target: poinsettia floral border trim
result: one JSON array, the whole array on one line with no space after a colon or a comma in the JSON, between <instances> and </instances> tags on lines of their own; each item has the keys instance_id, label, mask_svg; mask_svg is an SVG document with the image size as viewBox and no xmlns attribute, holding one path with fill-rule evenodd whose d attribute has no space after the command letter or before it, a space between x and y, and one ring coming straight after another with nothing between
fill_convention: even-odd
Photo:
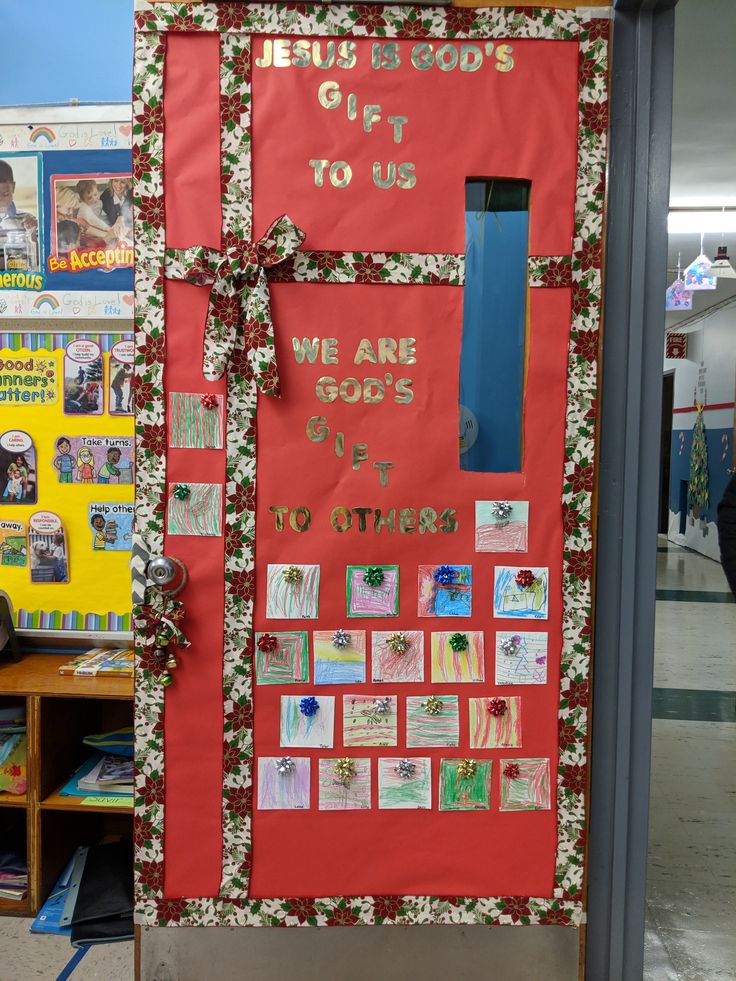
<instances>
[{"instance_id":1,"label":"poinsettia floral border trim","mask_svg":"<svg viewBox=\"0 0 736 981\"><path fill-rule=\"evenodd\" d=\"M269 271L269 280L273 282L326 283L369 283L373 284L463 286L465 279L465 256L460 254L316 251L298 250L294 258Z\"/></svg>"},{"instance_id":2,"label":"poinsettia floral border trim","mask_svg":"<svg viewBox=\"0 0 736 981\"><path fill-rule=\"evenodd\" d=\"M533 288L563 288L572 286L572 256L528 256L528 285Z\"/></svg>"},{"instance_id":3,"label":"poinsettia floral border trim","mask_svg":"<svg viewBox=\"0 0 736 981\"><path fill-rule=\"evenodd\" d=\"M136 2L136 29L141 32L192 31L216 31L221 33L344 36L409 39L438 38L458 39L477 38L482 40L499 38L576 40L580 32L580 18L575 11L555 8L503 7L490 8L428 7L362 4L355 5L294 3L254 4L235 2L213 3L150 3L146 0ZM608 17L607 11L601 10L596 17Z\"/></svg>"},{"instance_id":4,"label":"poinsettia floral border trim","mask_svg":"<svg viewBox=\"0 0 736 981\"><path fill-rule=\"evenodd\" d=\"M340 925L398 923L579 924L582 919L587 738L593 559L591 502L594 482L596 407L601 294L601 257L608 119L607 64L610 26L607 17L566 11L496 9L310 6L219 4L149 6L138 13L135 138L138 180L144 166L154 171L149 180L162 181L162 134L157 126L162 94L149 75L163 76L163 33L169 30L217 30L223 32L221 100L223 127L223 187L234 181L233 194L223 194L223 226L238 221L238 236L250 236L250 139L247 125L250 101L248 33L406 37L553 38L579 41L579 125L575 225L570 283L572 316L568 368L568 403L562 503L564 527L563 580L563 641L559 714L559 757L557 781L558 841L554 897L336 897L254 900L246 898L249 863L252 753L251 658L239 656L252 647L252 631L247 630L236 658L230 657L226 640L224 691L226 714L223 814L223 875L220 899L164 899L163 894L163 696L144 664L137 669L137 721L136 846L137 920L148 925ZM149 352L163 345L163 281L149 273L144 288L136 342L146 352L136 373L141 385L152 385L138 410L139 440L159 439L149 428L163 425L164 404ZM163 263L163 206L160 188L157 208L146 182L136 200L139 228L147 236L142 265ZM163 530L159 481L165 444L156 462L146 461L136 512L151 525L150 545ZM228 408L241 413L243 406L237 383ZM247 507L243 516L246 543L253 512ZM226 56L243 67L243 76L226 67ZM228 446L228 487L231 482L230 442ZM238 121L230 119L234 97ZM153 228L146 227L152 206Z\"/></svg>"},{"instance_id":5,"label":"poinsettia floral border trim","mask_svg":"<svg viewBox=\"0 0 736 981\"><path fill-rule=\"evenodd\" d=\"M136 469L135 506L138 550L145 555L162 555L164 550L164 520L166 489L166 457L167 441L164 386L165 339L164 286L165 214L163 192L163 118L165 35L138 34L135 40L135 64L133 86L133 135L134 213L137 260L135 274L135 451ZM135 760L134 831L137 850L136 867L140 889L141 869L160 869L157 896L163 893L164 773L163 717L164 698L159 676L161 667L150 657L153 621L144 604L134 607L136 657L135 678Z\"/></svg>"}]
</instances>

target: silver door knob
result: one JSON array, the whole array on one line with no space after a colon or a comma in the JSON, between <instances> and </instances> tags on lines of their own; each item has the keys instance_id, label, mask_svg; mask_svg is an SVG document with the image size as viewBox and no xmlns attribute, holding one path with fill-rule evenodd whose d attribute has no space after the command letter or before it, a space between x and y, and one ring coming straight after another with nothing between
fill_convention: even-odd
<instances>
[{"instance_id":1,"label":"silver door knob","mask_svg":"<svg viewBox=\"0 0 736 981\"><path fill-rule=\"evenodd\" d=\"M186 584L188 577L186 568L180 560L164 556L159 556L147 562L146 571L147 577L160 592L175 595L181 591Z\"/></svg>"}]
</instances>

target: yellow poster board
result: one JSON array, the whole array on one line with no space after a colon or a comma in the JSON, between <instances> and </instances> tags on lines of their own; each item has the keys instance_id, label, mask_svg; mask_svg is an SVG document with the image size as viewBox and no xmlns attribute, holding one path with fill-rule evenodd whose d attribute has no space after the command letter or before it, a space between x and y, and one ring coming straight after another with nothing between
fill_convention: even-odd
<instances>
[{"instance_id":1,"label":"yellow poster board","mask_svg":"<svg viewBox=\"0 0 736 981\"><path fill-rule=\"evenodd\" d=\"M132 338L131 334L61 334L39 333L0 333L0 587L10 595L18 628L125 630L131 629L131 583L129 566L134 494L133 473ZM59 517L55 534L43 534L52 524L31 516L50 513Z\"/></svg>"}]
</instances>

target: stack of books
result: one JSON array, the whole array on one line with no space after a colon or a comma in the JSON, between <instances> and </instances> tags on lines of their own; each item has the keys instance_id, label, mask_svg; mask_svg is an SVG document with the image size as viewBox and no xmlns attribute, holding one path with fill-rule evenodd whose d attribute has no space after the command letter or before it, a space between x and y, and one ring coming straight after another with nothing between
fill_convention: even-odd
<instances>
[{"instance_id":1,"label":"stack of books","mask_svg":"<svg viewBox=\"0 0 736 981\"><path fill-rule=\"evenodd\" d=\"M59 667L60 675L72 675L78 677L92 677L100 675L109 676L132 677L134 673L134 653L132 649L112 649L96 648L77 656L68 662Z\"/></svg>"},{"instance_id":2,"label":"stack of books","mask_svg":"<svg viewBox=\"0 0 736 981\"><path fill-rule=\"evenodd\" d=\"M105 754L95 764L91 770L77 779L77 784L80 791L97 793L101 792L109 796L132 795L133 791L133 760L120 756Z\"/></svg>"},{"instance_id":3,"label":"stack of books","mask_svg":"<svg viewBox=\"0 0 736 981\"><path fill-rule=\"evenodd\" d=\"M26 896L28 882L26 861L13 851L0 851L0 898L9 899L15 901L21 901Z\"/></svg>"},{"instance_id":4,"label":"stack of books","mask_svg":"<svg viewBox=\"0 0 736 981\"><path fill-rule=\"evenodd\" d=\"M25 705L0 706L0 792L15 794L22 794L26 792L26 767L27 749Z\"/></svg>"},{"instance_id":5,"label":"stack of books","mask_svg":"<svg viewBox=\"0 0 736 981\"><path fill-rule=\"evenodd\" d=\"M71 778L60 790L61 796L85 798L90 804L95 799L103 797L112 798L126 798L132 807L134 786L134 771L132 758L103 753L96 753L75 772Z\"/></svg>"}]
</instances>

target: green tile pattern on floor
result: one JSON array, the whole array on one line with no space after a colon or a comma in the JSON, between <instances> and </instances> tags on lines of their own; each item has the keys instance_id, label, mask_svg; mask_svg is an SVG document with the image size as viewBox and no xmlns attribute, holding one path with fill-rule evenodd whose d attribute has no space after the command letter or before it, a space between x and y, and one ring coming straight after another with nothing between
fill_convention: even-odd
<instances>
[{"instance_id":1,"label":"green tile pattern on floor","mask_svg":"<svg viewBox=\"0 0 736 981\"><path fill-rule=\"evenodd\" d=\"M701 590L690 590L682 589L658 588L656 591L656 600L691 603L732 603L736 602L732 593L728 592Z\"/></svg>"},{"instance_id":2,"label":"green tile pattern on floor","mask_svg":"<svg viewBox=\"0 0 736 981\"><path fill-rule=\"evenodd\" d=\"M677 688L653 688L653 719L674 719L688 721L711 722L729 722L736 723L736 693L732 692L700 690Z\"/></svg>"}]
</instances>

